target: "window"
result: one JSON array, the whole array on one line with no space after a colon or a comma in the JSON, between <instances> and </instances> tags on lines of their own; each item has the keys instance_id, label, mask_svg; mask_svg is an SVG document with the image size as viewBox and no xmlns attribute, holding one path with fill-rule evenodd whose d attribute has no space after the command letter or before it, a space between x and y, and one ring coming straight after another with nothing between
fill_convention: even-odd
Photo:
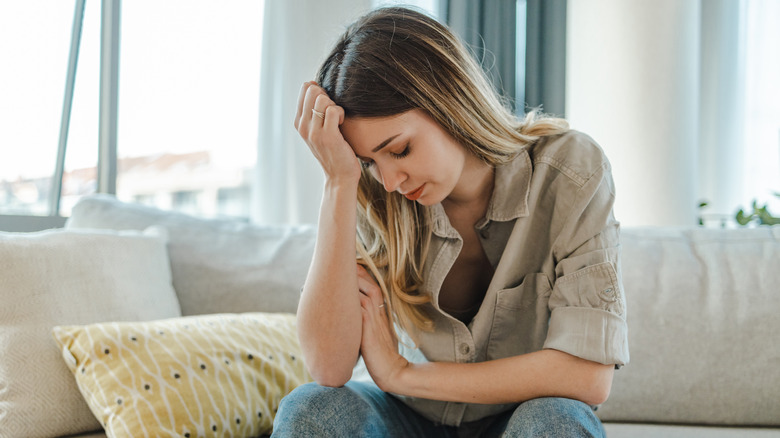
<instances>
[{"instance_id":1,"label":"window","mask_svg":"<svg viewBox=\"0 0 780 438\"><path fill-rule=\"evenodd\" d=\"M701 213L701 221L705 226L722 227L738 226L735 214L740 207L749 215L753 212L752 203L766 207L773 216L780 215L780 198L774 194L780 192L780 89L777 79L780 75L780 60L777 55L780 45L780 28L776 25L780 19L780 4L774 1L752 0L724 3L703 4L702 63L703 95L702 116L706 123L702 132L701 151L705 159L702 168L703 200L709 203Z\"/></svg>"},{"instance_id":2,"label":"window","mask_svg":"<svg viewBox=\"0 0 780 438\"><path fill-rule=\"evenodd\" d=\"M201 209L200 204L200 198L203 192L193 191L177 191L172 194L170 207L173 209L187 213L196 213Z\"/></svg>"},{"instance_id":3,"label":"window","mask_svg":"<svg viewBox=\"0 0 780 438\"><path fill-rule=\"evenodd\" d=\"M217 191L217 214L223 216L245 217L249 217L250 213L249 209L249 205L246 201L250 195L250 186L244 186L229 188L222 188Z\"/></svg>"},{"instance_id":4,"label":"window","mask_svg":"<svg viewBox=\"0 0 780 438\"><path fill-rule=\"evenodd\" d=\"M256 161L262 27L264 2L260 0L170 0L161 3L150 0L112 1L120 7L118 34L110 40L118 43L118 69L117 140L109 161L118 199L207 216L248 216ZM5 99L1 102L5 125L0 125L0 145L4 149L0 166L0 223L8 214L67 216L80 197L107 189L98 187L98 164L101 52L101 2L41 0L34 2L17 2L0 5L0 31L4 41L20 42L2 46L2 57L20 68L11 72L4 70L0 88ZM52 191L57 151L70 49L79 48L63 173L61 197ZM401 4L416 6L442 19L445 2L438 0L374 0L374 6ZM70 37L77 22L81 27L80 39ZM516 0L525 12L525 0ZM83 5L83 14L73 12ZM60 200L54 209L52 198Z\"/></svg>"},{"instance_id":5,"label":"window","mask_svg":"<svg viewBox=\"0 0 780 438\"><path fill-rule=\"evenodd\" d=\"M229 209L230 214L249 215L251 172L256 160L263 2L254 0L215 1L170 0L163 2L151 0L135 0L122 5L120 64L117 198L131 202L139 197L153 205L209 217L220 215L218 193L222 190L233 190L240 199L233 199L232 203L243 203L247 207Z\"/></svg>"},{"instance_id":6,"label":"window","mask_svg":"<svg viewBox=\"0 0 780 438\"><path fill-rule=\"evenodd\" d=\"M742 173L744 192L742 196L747 208L754 198L758 201L759 205L768 204L768 209L777 217L780 213L780 197L773 195L780 192L780 82L780 58L777 53L780 46L780 29L777 25L780 19L780 3L772 0L744 1L745 17L743 24L745 30L744 47L746 62L744 80L745 97L744 130L743 140L746 160Z\"/></svg>"},{"instance_id":7,"label":"window","mask_svg":"<svg viewBox=\"0 0 780 438\"><path fill-rule=\"evenodd\" d=\"M249 203L249 180L256 156L263 0L235 0L230 2L177 0L165 1L136 0L121 3L120 64L117 133L117 197L169 209L179 206L189 212L206 216L216 215L219 190L233 190L232 203ZM2 69L0 113L0 215L67 215L80 197L97 191L101 2L43 0L34 2L4 2L0 7L0 38L7 42L0 46L0 56L15 69ZM77 64L59 211L51 211L52 184L56 161L73 23L82 25ZM198 202L173 202L185 193L199 192ZM249 214L247 208L226 208L226 212ZM73 13L79 4L85 4L82 15Z\"/></svg>"},{"instance_id":8,"label":"window","mask_svg":"<svg viewBox=\"0 0 780 438\"><path fill-rule=\"evenodd\" d=\"M3 61L3 67L0 71L0 167L0 214L27 215L48 215L51 181L56 162L58 140L63 101L63 87L67 67L74 6L74 1L53 0L30 2L0 2L0 57Z\"/></svg>"}]
</instances>

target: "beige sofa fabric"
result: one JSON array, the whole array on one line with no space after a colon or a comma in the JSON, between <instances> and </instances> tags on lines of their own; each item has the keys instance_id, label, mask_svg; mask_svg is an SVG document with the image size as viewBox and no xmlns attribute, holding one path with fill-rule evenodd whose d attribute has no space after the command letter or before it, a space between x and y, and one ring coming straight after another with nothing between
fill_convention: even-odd
<instances>
[{"instance_id":1,"label":"beige sofa fabric","mask_svg":"<svg viewBox=\"0 0 780 438\"><path fill-rule=\"evenodd\" d=\"M639 422L780 426L780 227L750 229L718 230L697 228L683 229L627 229L622 234L622 271L627 300L631 364L616 372L610 399L597 413L603 420Z\"/></svg>"},{"instance_id":2,"label":"beige sofa fabric","mask_svg":"<svg viewBox=\"0 0 780 438\"><path fill-rule=\"evenodd\" d=\"M86 324L105 321L132 321L177 317L181 313L172 285L165 239L159 235L65 230L49 230L36 233L0 233L0 367L0 438L34 438L51 437L99 429L100 425L90 411L63 359L73 361L72 357L59 351L51 333L53 326L61 324Z\"/></svg>"},{"instance_id":3,"label":"beige sofa fabric","mask_svg":"<svg viewBox=\"0 0 780 438\"><path fill-rule=\"evenodd\" d=\"M178 295L183 315L192 315L212 313L263 312L296 312L299 294L313 253L315 230L312 226L258 226L235 220L210 220L133 204L122 203L107 195L96 195L81 200L74 208L65 228L143 229L151 225L161 225L168 231L170 256L174 287Z\"/></svg>"},{"instance_id":4,"label":"beige sofa fabric","mask_svg":"<svg viewBox=\"0 0 780 438\"><path fill-rule=\"evenodd\" d=\"M604 427L608 438L723 438L780 438L780 429L724 427L690 426L681 425L633 424L606 423Z\"/></svg>"},{"instance_id":5,"label":"beige sofa fabric","mask_svg":"<svg viewBox=\"0 0 780 438\"><path fill-rule=\"evenodd\" d=\"M693 228L631 228L622 230L622 275L626 290L631 364L616 372L611 397L596 413L605 421L617 422L780 427L780 274L780 227L751 229L715 230ZM98 196L83 199L75 208L67 227L92 227L116 229L141 229L152 224L162 224L168 231L173 281L184 314L255 311L294 311L314 247L315 231L312 227L261 227L233 221L210 221L140 206L121 203L110 197ZM671 429L658 429L650 425L608 425L609 437L640 436L647 431L675 436ZM726 436L758 436L768 429L725 427ZM714 431L722 429L703 428L702 433Z\"/></svg>"}]
</instances>

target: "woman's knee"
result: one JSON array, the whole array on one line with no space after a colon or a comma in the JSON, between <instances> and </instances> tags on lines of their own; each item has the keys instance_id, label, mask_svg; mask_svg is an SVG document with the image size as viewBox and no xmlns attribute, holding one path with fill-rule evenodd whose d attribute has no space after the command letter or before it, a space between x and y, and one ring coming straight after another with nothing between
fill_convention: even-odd
<instances>
[{"instance_id":1,"label":"woman's knee","mask_svg":"<svg viewBox=\"0 0 780 438\"><path fill-rule=\"evenodd\" d=\"M312 382L304 384L296 388L281 400L280 410L285 409L301 410L308 411L312 409L318 411L324 407L331 406L338 403L343 399L349 399L357 396L352 392L343 387L332 387L322 386Z\"/></svg>"},{"instance_id":2,"label":"woman's knee","mask_svg":"<svg viewBox=\"0 0 780 438\"><path fill-rule=\"evenodd\" d=\"M274 421L274 431L273 436L283 437L314 436L336 436L357 426L355 420L369 415L370 407L357 392L347 386L341 387L329 387L321 386L315 383L308 383L298 387L282 399Z\"/></svg>"},{"instance_id":3,"label":"woman's knee","mask_svg":"<svg viewBox=\"0 0 780 438\"><path fill-rule=\"evenodd\" d=\"M573 399L550 397L527 400L517 407L510 420L505 432L504 436L509 437L601 437L606 436L600 421L595 415L591 407L584 403Z\"/></svg>"},{"instance_id":4,"label":"woman's knee","mask_svg":"<svg viewBox=\"0 0 780 438\"><path fill-rule=\"evenodd\" d=\"M308 383L298 387L282 399L275 419L275 423L282 421L286 423L295 423L308 422L321 423L338 414L339 410L346 406L353 405L359 402L359 397L355 393L344 387L337 388L321 386L315 383Z\"/></svg>"}]
</instances>

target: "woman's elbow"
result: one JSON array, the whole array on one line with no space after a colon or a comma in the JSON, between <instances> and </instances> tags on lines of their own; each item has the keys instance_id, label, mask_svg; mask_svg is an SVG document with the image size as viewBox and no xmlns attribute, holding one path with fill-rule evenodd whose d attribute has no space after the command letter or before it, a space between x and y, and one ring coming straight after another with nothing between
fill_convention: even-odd
<instances>
[{"instance_id":1,"label":"woman's elbow","mask_svg":"<svg viewBox=\"0 0 780 438\"><path fill-rule=\"evenodd\" d=\"M359 356L359 343L352 348L346 348L345 343L338 345L323 345L318 338L302 336L299 328L299 339L301 346L303 359L309 374L318 385L330 387L341 387L351 379L352 373Z\"/></svg>"},{"instance_id":2,"label":"woman's elbow","mask_svg":"<svg viewBox=\"0 0 780 438\"><path fill-rule=\"evenodd\" d=\"M342 370L316 369L309 369L309 373L318 385L328 387L342 387L351 379L352 371L345 372Z\"/></svg>"},{"instance_id":3,"label":"woman's elbow","mask_svg":"<svg viewBox=\"0 0 780 438\"><path fill-rule=\"evenodd\" d=\"M604 366L603 364L594 374L590 384L584 392L581 400L591 406L599 405L606 402L610 394L614 370L613 365Z\"/></svg>"},{"instance_id":4,"label":"woman's elbow","mask_svg":"<svg viewBox=\"0 0 780 438\"><path fill-rule=\"evenodd\" d=\"M591 406L601 405L606 402L610 394L611 385L600 385L589 390L584 396L582 401Z\"/></svg>"},{"instance_id":5,"label":"woman's elbow","mask_svg":"<svg viewBox=\"0 0 780 438\"><path fill-rule=\"evenodd\" d=\"M355 361L341 361L334 363L331 357L322 358L318 359L314 357L304 355L305 362L307 370L315 382L321 386L334 387L340 387L345 385L351 378Z\"/></svg>"}]
</instances>

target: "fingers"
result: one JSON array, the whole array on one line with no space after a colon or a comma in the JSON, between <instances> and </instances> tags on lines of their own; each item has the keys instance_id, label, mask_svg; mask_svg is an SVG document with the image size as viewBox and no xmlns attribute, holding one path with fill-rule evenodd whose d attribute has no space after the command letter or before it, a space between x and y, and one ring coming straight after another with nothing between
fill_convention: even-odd
<instances>
[{"instance_id":1,"label":"fingers","mask_svg":"<svg viewBox=\"0 0 780 438\"><path fill-rule=\"evenodd\" d=\"M360 291L364 294L368 296L372 299L378 299L380 304L383 300L382 297L381 289L373 278L364 267L358 265L357 274L358 272L358 287Z\"/></svg>"},{"instance_id":2,"label":"fingers","mask_svg":"<svg viewBox=\"0 0 780 438\"><path fill-rule=\"evenodd\" d=\"M373 307L375 307L370 297L361 293L360 296L360 301L364 322L368 320L369 315L368 314Z\"/></svg>"},{"instance_id":3,"label":"fingers","mask_svg":"<svg viewBox=\"0 0 780 438\"><path fill-rule=\"evenodd\" d=\"M324 90L314 82L310 81L303 84L300 91L298 105L295 118L295 127L303 138L310 142L316 142L323 131L338 132L338 126L342 124L344 120L344 110L333 102Z\"/></svg>"},{"instance_id":4,"label":"fingers","mask_svg":"<svg viewBox=\"0 0 780 438\"><path fill-rule=\"evenodd\" d=\"M381 289L377 283L367 270L361 265L357 265L358 281L358 288L361 293L369 298L373 306L377 308L381 308L384 307L384 298Z\"/></svg>"},{"instance_id":5,"label":"fingers","mask_svg":"<svg viewBox=\"0 0 780 438\"><path fill-rule=\"evenodd\" d=\"M296 113L294 121L294 125L296 129L299 129L301 117L302 116L304 99L308 88L312 85L312 81L303 83L299 92L299 96L298 97Z\"/></svg>"},{"instance_id":6,"label":"fingers","mask_svg":"<svg viewBox=\"0 0 780 438\"><path fill-rule=\"evenodd\" d=\"M352 149L343 136L339 128L345 117L345 111L335 103L320 86L313 82L305 82L301 88L295 122L296 129L324 170L327 178L337 181L346 181L350 183L357 183L362 174L360 165Z\"/></svg>"},{"instance_id":7,"label":"fingers","mask_svg":"<svg viewBox=\"0 0 780 438\"><path fill-rule=\"evenodd\" d=\"M310 81L304 83L300 89L295 119L295 126L300 132L301 128L313 121L319 122L323 122L325 118L315 116L312 111L313 109L320 113L324 114L327 108L335 104L329 97L325 91L314 82ZM318 126L315 122L312 126Z\"/></svg>"},{"instance_id":8,"label":"fingers","mask_svg":"<svg viewBox=\"0 0 780 438\"><path fill-rule=\"evenodd\" d=\"M313 109L318 95L324 92L315 84L310 84L306 91L304 98L299 129L303 135L302 130L306 127L312 126L311 122L313 117L312 110Z\"/></svg>"},{"instance_id":9,"label":"fingers","mask_svg":"<svg viewBox=\"0 0 780 438\"><path fill-rule=\"evenodd\" d=\"M324 90L313 81L308 81L303 83L299 92L298 100L294 122L294 125L297 130L303 134L302 128L309 125L312 117L312 110L319 95L327 96ZM320 110L326 106L328 105L323 105Z\"/></svg>"},{"instance_id":10,"label":"fingers","mask_svg":"<svg viewBox=\"0 0 780 438\"><path fill-rule=\"evenodd\" d=\"M326 108L324 122L324 126L331 127L337 127L341 125L344 121L345 114L343 108L334 104Z\"/></svg>"},{"instance_id":11,"label":"fingers","mask_svg":"<svg viewBox=\"0 0 780 438\"><path fill-rule=\"evenodd\" d=\"M359 295L363 325L364 335L367 335L366 330L376 330L376 324L383 320L381 316L386 315L384 306L380 307L379 305L383 303L381 300L377 303L376 299L369 295L366 291L371 290L371 288L364 279L359 279L359 288L361 293Z\"/></svg>"},{"instance_id":12,"label":"fingers","mask_svg":"<svg viewBox=\"0 0 780 438\"><path fill-rule=\"evenodd\" d=\"M335 105L329 97L325 94L317 94L315 98L313 106L310 112L311 120L313 129L322 128L325 126L325 115L328 109L333 105Z\"/></svg>"}]
</instances>

